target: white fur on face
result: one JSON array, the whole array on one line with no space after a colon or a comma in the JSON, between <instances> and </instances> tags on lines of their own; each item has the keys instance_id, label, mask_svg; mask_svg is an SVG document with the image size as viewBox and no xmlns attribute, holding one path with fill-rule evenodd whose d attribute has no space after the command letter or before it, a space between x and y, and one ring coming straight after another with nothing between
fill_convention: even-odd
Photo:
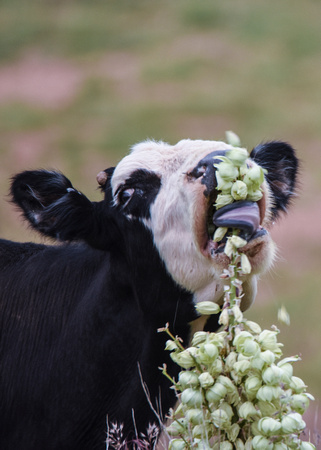
<instances>
[{"instance_id":1,"label":"white fur on face","mask_svg":"<svg viewBox=\"0 0 321 450\"><path fill-rule=\"evenodd\" d=\"M208 300L218 302L222 301L223 291L223 282L220 276L229 263L228 257L223 253L210 253L211 241L207 237L206 222L210 200L203 194L207 187L202 182L202 177L191 179L188 175L204 157L215 151L229 150L231 146L223 142L182 140L174 146L161 142L147 141L134 146L131 153L118 163L112 178L112 184L113 194L129 178L134 171L141 169L156 173L161 179L161 188L150 210L150 219L143 221L146 227L150 229L153 235L155 245L168 271L176 282L186 289L194 293L195 302ZM247 309L250 305L256 292L256 274L269 266L273 260L274 248L268 234L251 242L244 248L250 259L253 269L251 275L244 279L244 288L245 294L242 304L242 309ZM264 182L264 197L261 209L263 215L261 223L265 226L269 223L270 197L268 188ZM250 160L249 164L256 164Z\"/></svg>"}]
</instances>

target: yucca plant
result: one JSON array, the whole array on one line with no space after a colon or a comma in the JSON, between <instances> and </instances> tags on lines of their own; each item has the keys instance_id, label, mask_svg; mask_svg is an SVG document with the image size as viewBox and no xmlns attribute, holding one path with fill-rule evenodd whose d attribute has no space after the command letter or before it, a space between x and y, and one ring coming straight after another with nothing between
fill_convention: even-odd
<instances>
[{"instance_id":1,"label":"yucca plant","mask_svg":"<svg viewBox=\"0 0 321 450\"><path fill-rule=\"evenodd\" d=\"M171 378L163 366L163 374L171 379L179 401L178 407L170 412L171 423L167 428L168 435L173 436L169 444L169 450L201 449L240 450L292 449L309 450L316 448L312 443L301 441L300 436L306 425L302 417L313 397L307 392L305 383L299 378L293 375L293 363L299 360L298 356L282 358L282 344L278 342L279 330L274 326L269 330L264 330L256 323L245 319L240 307L242 299L242 275L251 273L251 265L245 254L239 251L247 242L239 236L239 229L230 231L224 228L217 228L213 239L219 241L227 234L225 250L230 259L229 267L220 275L227 280L225 288L224 303L222 308L211 302L201 302L196 307L200 314L220 314L219 322L223 330L216 333L196 332L192 338L190 347L184 348L179 338L172 335L167 325L163 330L170 336L165 348L171 352L171 358L182 368L177 381ZM215 206L217 209L236 200L248 200L257 201L263 196L260 188L264 175L262 169L257 166L249 169L245 162L248 157L247 149L239 148L239 138L231 132L227 140L236 146L224 156L216 167L216 173L219 192ZM287 314L283 310L282 317Z\"/></svg>"}]
</instances>

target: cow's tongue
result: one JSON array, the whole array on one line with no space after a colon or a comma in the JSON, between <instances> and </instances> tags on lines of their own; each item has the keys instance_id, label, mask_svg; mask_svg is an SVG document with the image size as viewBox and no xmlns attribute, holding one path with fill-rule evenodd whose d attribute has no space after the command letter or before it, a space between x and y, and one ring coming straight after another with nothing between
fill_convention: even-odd
<instances>
[{"instance_id":1,"label":"cow's tongue","mask_svg":"<svg viewBox=\"0 0 321 450\"><path fill-rule=\"evenodd\" d=\"M235 228L242 230L245 237L250 238L255 232L259 228L260 222L260 212L257 203L249 201L239 201L223 207L216 211L213 217L213 222L216 227L220 227Z\"/></svg>"}]
</instances>

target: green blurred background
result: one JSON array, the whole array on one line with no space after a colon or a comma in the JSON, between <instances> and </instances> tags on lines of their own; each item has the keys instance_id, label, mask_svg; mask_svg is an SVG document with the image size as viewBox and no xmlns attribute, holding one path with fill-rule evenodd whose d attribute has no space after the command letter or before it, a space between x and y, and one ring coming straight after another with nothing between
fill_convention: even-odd
<instances>
[{"instance_id":1,"label":"green blurred background","mask_svg":"<svg viewBox=\"0 0 321 450\"><path fill-rule=\"evenodd\" d=\"M161 139L173 143L183 138L224 139L226 130L233 129L241 138L244 146L251 148L261 141L275 139L287 140L296 148L302 160L299 195L287 217L274 226L271 232L279 248L279 257L270 273L262 277L256 302L246 316L266 327L277 322L277 309L284 304L291 316L291 326L279 325L285 356L300 354L303 361L295 365L295 374L303 378L316 400L306 417L313 440L321 429L318 407L321 396L321 196L320 148L321 141L321 2L309 0L237 0L161 0L40 0L0 0L0 186L2 198L0 205L0 229L2 237L23 241L37 239L23 224L7 197L10 176L20 170L43 167L59 169L71 178L74 185L94 200L100 199L95 177L100 170L117 163L128 151L131 145L147 138Z\"/></svg>"}]
</instances>

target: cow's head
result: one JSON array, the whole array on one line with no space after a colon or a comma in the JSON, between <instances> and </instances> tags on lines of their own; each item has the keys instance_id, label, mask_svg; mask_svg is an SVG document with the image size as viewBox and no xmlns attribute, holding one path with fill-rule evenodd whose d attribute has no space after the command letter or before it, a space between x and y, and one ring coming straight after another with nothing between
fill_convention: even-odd
<instances>
[{"instance_id":1,"label":"cow's head","mask_svg":"<svg viewBox=\"0 0 321 450\"><path fill-rule=\"evenodd\" d=\"M12 187L13 200L23 209L25 216L35 229L46 235L64 240L84 240L98 247L106 245L108 218L112 221L117 216L125 226L124 232L137 223L150 232L155 246L168 272L180 286L193 293L195 301L209 300L218 302L222 300L223 285L220 276L230 262L224 251L224 242L216 244L211 240L216 226L214 203L217 195L214 163L220 162L217 158L231 148L227 143L213 141L183 140L174 146L161 142L148 141L135 145L130 154L121 160L115 169L109 169L99 174L98 181L105 192L105 202L93 203L73 188L70 182L61 174L54 172L24 172L15 177ZM242 250L249 257L253 272L244 278L243 285L245 293L242 309L248 308L256 294L256 275L270 267L275 253L274 245L267 230L280 212L285 210L294 192L298 163L293 150L289 145L281 142L271 142L255 147L248 160L248 165L259 165L268 171L262 187L263 197L255 208L236 202L229 206L227 214L220 214L224 225L243 228L249 242ZM114 220L113 229L118 224Z\"/></svg>"}]
</instances>

